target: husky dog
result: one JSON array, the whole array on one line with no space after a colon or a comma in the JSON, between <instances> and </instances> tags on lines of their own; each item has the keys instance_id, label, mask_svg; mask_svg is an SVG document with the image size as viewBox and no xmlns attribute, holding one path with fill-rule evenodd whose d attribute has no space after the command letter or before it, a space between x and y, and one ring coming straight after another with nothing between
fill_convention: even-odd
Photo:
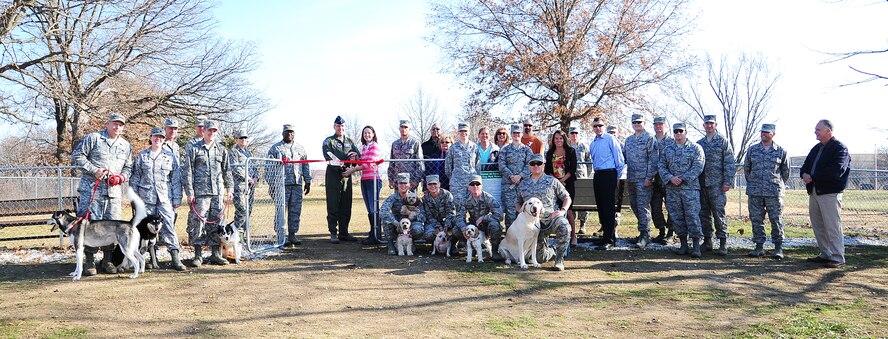
<instances>
[{"instance_id":1,"label":"husky dog","mask_svg":"<svg viewBox=\"0 0 888 339\"><path fill-rule=\"evenodd\" d=\"M138 223L136 227L140 236L140 240L139 251L143 257L148 253L149 259L146 263L146 267L155 269L160 268L157 262L156 248L155 247L157 236L163 224L163 219L158 215L148 215ZM133 264L129 262L124 262L125 256L119 245L115 247L112 256L112 264L118 268L119 272L129 269Z\"/></svg>"},{"instance_id":2,"label":"husky dog","mask_svg":"<svg viewBox=\"0 0 888 339\"><path fill-rule=\"evenodd\" d=\"M220 225L217 230L220 240L221 249L223 258L234 259L235 264L240 264L240 259L242 255L242 247L240 234L238 229L234 225L233 221L224 226Z\"/></svg>"},{"instance_id":3,"label":"husky dog","mask_svg":"<svg viewBox=\"0 0 888 339\"><path fill-rule=\"evenodd\" d=\"M419 214L419 210L421 207L421 203L419 198L416 193L411 191L407 193L406 199L406 203L401 207L401 216L407 218L411 220L416 220Z\"/></svg>"},{"instance_id":4,"label":"husky dog","mask_svg":"<svg viewBox=\"0 0 888 339\"><path fill-rule=\"evenodd\" d=\"M537 243L540 230L538 225L540 221L539 219L542 211L542 202L536 198L529 198L522 206L522 210L506 232L506 236L499 246L499 253L505 259L505 263L509 265L514 261L518 262L521 269L529 268L526 261L529 256L532 267L538 268L542 266L537 262Z\"/></svg>"},{"instance_id":5,"label":"husky dog","mask_svg":"<svg viewBox=\"0 0 888 339\"><path fill-rule=\"evenodd\" d=\"M442 227L436 229L436 237L435 237L433 249L431 254L434 255L437 253L445 253L446 257L450 257L451 241L451 236L450 231Z\"/></svg>"},{"instance_id":6,"label":"husky dog","mask_svg":"<svg viewBox=\"0 0 888 339\"><path fill-rule=\"evenodd\" d=\"M473 249L477 251L478 262L483 264L483 251L486 249L490 257L492 257L492 246L489 237L481 230L474 225L469 224L463 231L463 234L466 240L466 245L467 253L466 262L471 264L473 253Z\"/></svg>"},{"instance_id":7,"label":"husky dog","mask_svg":"<svg viewBox=\"0 0 888 339\"><path fill-rule=\"evenodd\" d=\"M76 269L68 275L73 276L73 281L80 280L83 270L84 246L99 247L114 245L119 245L124 256L135 268L133 273L129 276L132 280L145 270L145 259L138 250L140 243L140 235L136 227L146 216L146 210L144 202L138 197L132 189L128 187L126 193L128 198L134 206L134 216L130 221L112 220L83 220L76 226L71 234L71 239L76 251ZM72 223L78 219L65 211L54 212L52 218L56 227L65 230Z\"/></svg>"},{"instance_id":8,"label":"husky dog","mask_svg":"<svg viewBox=\"0 0 888 339\"><path fill-rule=\"evenodd\" d=\"M399 234L397 238L396 246L398 251L398 256L404 256L406 251L406 256L413 256L413 240L412 236L410 232L411 226L411 222L409 218L404 218L400 220L399 229Z\"/></svg>"}]
</instances>

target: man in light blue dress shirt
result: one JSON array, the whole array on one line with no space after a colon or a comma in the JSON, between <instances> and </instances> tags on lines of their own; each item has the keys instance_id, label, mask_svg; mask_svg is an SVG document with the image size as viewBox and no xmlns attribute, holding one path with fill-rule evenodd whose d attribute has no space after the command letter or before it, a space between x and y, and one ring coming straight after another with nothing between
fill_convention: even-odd
<instances>
[{"instance_id":1,"label":"man in light blue dress shirt","mask_svg":"<svg viewBox=\"0 0 888 339\"><path fill-rule=\"evenodd\" d=\"M602 118L594 118L593 123L593 130L596 135L590 145L590 154L594 168L593 185L599 220L602 226L603 235L596 249L605 250L612 248L616 242L615 197L615 192L619 173L621 173L625 164L620 144L613 136L604 132L604 122Z\"/></svg>"}]
</instances>

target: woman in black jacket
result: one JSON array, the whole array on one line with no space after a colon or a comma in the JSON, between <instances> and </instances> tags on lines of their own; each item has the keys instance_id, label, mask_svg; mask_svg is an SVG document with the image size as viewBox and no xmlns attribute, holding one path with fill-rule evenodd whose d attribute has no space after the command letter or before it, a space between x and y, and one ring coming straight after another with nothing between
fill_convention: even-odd
<instances>
[{"instance_id":1,"label":"woman in black jacket","mask_svg":"<svg viewBox=\"0 0 888 339\"><path fill-rule=\"evenodd\" d=\"M564 185L572 200L575 198L575 186L577 166L577 159L575 150L567 142L567 136L563 130L556 130L552 135L549 141L548 149L545 154L546 163L543 172L556 178ZM568 214L567 218L571 226L571 239L570 246L575 247L577 242L575 219L572 209ZM555 204L561 204L560 200Z\"/></svg>"}]
</instances>

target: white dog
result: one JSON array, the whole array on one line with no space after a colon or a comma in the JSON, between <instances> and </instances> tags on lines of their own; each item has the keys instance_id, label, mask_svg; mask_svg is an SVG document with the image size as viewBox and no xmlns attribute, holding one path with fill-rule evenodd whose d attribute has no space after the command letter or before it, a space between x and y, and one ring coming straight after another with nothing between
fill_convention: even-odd
<instances>
[{"instance_id":1,"label":"white dog","mask_svg":"<svg viewBox=\"0 0 888 339\"><path fill-rule=\"evenodd\" d=\"M477 251L478 262L483 264L483 251L486 249L490 257L492 257L492 248L490 240L483 231L478 229L475 225L467 225L467 227L462 231L467 243L466 250L467 248L467 255L466 262L469 263L472 261L473 249Z\"/></svg>"},{"instance_id":2,"label":"white dog","mask_svg":"<svg viewBox=\"0 0 888 339\"><path fill-rule=\"evenodd\" d=\"M235 264L239 264L243 252L239 230L232 224L235 222L231 222L224 226L220 225L218 230L220 241L222 256L229 259L233 257Z\"/></svg>"},{"instance_id":3,"label":"white dog","mask_svg":"<svg viewBox=\"0 0 888 339\"><path fill-rule=\"evenodd\" d=\"M407 193L406 198L405 204L401 206L401 216L407 218L411 220L415 220L419 215L419 211L421 207L421 202L417 194L413 191Z\"/></svg>"},{"instance_id":4,"label":"white dog","mask_svg":"<svg viewBox=\"0 0 888 339\"><path fill-rule=\"evenodd\" d=\"M73 230L70 235L76 251L76 266L74 271L69 274L76 281L80 280L83 272L84 246L99 247L114 245L119 245L120 249L127 260L135 268L129 278L133 279L145 271L145 259L139 251L140 239L140 234L136 227L146 216L146 208L144 203L129 186L126 191L128 198L134 207L134 215L130 221L112 220L82 220ZM76 221L76 218L63 211L53 213L52 219L56 227L63 231L72 223ZM105 255L113 255L106 252Z\"/></svg>"},{"instance_id":5,"label":"white dog","mask_svg":"<svg viewBox=\"0 0 888 339\"><path fill-rule=\"evenodd\" d=\"M439 252L442 253L446 253L446 257L450 257L451 255L450 251L451 247L451 237L450 232L443 228L439 228L436 232L436 237L434 241L433 249L431 254L434 255Z\"/></svg>"},{"instance_id":6,"label":"white dog","mask_svg":"<svg viewBox=\"0 0 888 339\"><path fill-rule=\"evenodd\" d=\"M531 198L524 202L522 206L522 210L508 229L505 239L501 243L499 249L500 255L505 259L505 263L509 265L515 260L519 263L521 269L528 269L526 261L529 255L531 264L536 268L542 267L537 260L537 243L540 230L538 226L542 209L542 202L536 198Z\"/></svg>"},{"instance_id":7,"label":"white dog","mask_svg":"<svg viewBox=\"0 0 888 339\"><path fill-rule=\"evenodd\" d=\"M400 229L396 244L399 256L405 256L405 252L407 256L413 256L413 241L411 233L411 223L410 219L406 218L402 218L399 225Z\"/></svg>"}]
</instances>

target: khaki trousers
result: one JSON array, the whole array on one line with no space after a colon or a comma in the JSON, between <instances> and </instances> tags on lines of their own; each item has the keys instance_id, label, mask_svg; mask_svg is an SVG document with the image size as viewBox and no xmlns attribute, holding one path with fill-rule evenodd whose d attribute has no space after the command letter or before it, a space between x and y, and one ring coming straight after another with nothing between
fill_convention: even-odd
<instances>
[{"instance_id":1,"label":"khaki trousers","mask_svg":"<svg viewBox=\"0 0 888 339\"><path fill-rule=\"evenodd\" d=\"M843 228L841 220L842 200L842 193L838 193L818 195L813 191L809 196L809 211L810 219L820 253L820 257L834 261L844 263L845 259Z\"/></svg>"}]
</instances>

